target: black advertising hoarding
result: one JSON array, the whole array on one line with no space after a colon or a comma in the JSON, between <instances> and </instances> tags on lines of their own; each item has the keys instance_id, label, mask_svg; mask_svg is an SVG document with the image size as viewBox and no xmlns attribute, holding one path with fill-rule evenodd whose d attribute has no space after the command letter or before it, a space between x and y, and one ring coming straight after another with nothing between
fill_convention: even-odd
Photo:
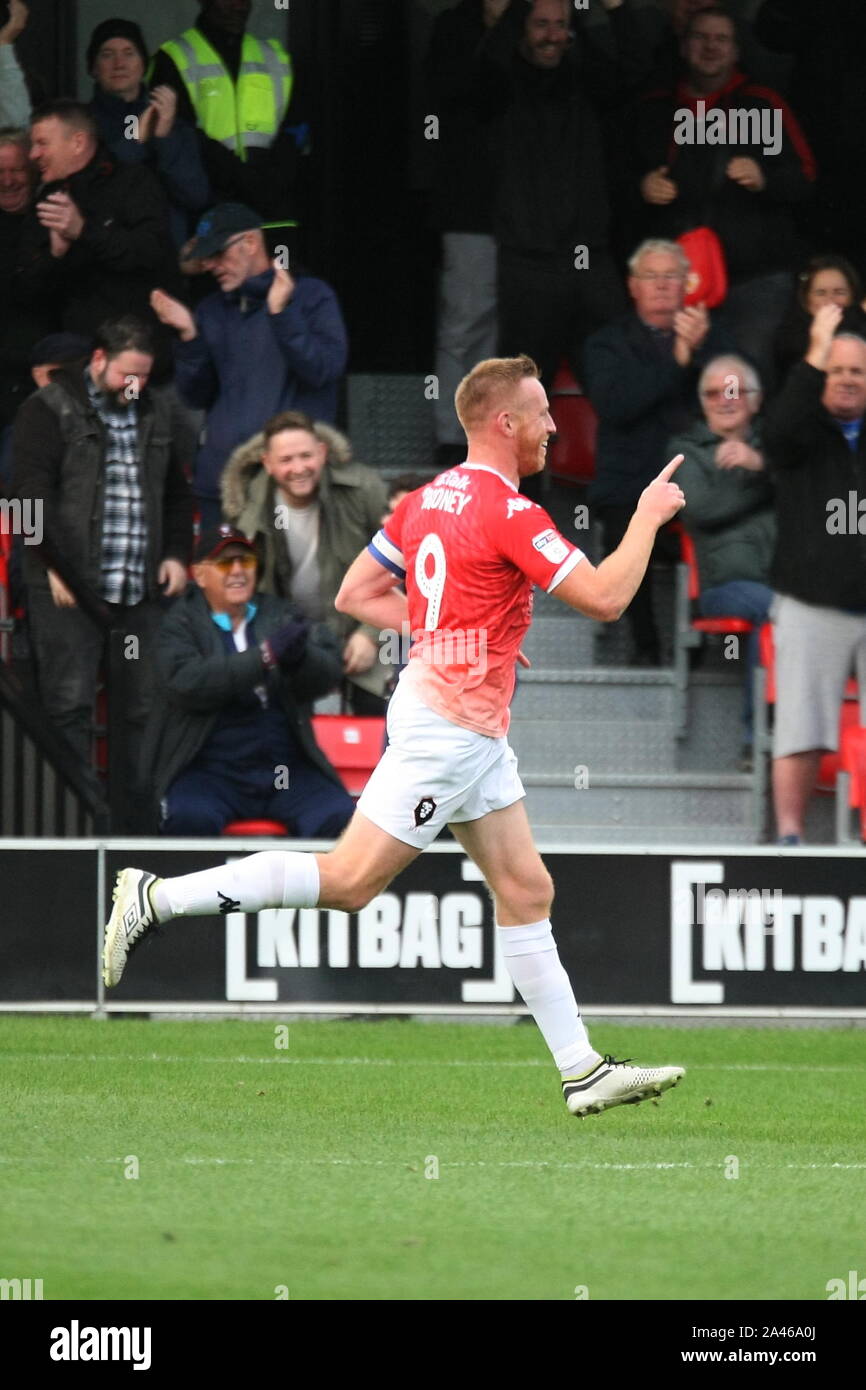
<instances>
[{"instance_id":1,"label":"black advertising hoarding","mask_svg":"<svg viewBox=\"0 0 866 1390\"><path fill-rule=\"evenodd\" d=\"M742 853L600 852L596 847L584 852L543 854L558 890L552 918L561 956L581 1003L591 1007L786 1008L866 1009L866 877L863 853ZM453 1008L455 1012L522 1009L497 949L490 898L478 872L457 846L425 853L363 911L353 915L322 909L281 909L177 920L135 954L121 986L105 995L108 1008L201 1004L248 1011L311 1006L339 1010ZM96 1001L97 885L100 859L104 859L106 903L116 870L132 861L166 877L211 867L243 852L236 845L197 849L183 842L79 848L17 848L9 841L0 846L0 1003Z\"/></svg>"},{"instance_id":2,"label":"black advertising hoarding","mask_svg":"<svg viewBox=\"0 0 866 1390\"><path fill-rule=\"evenodd\" d=\"M454 1004L511 1003L515 997L508 974L500 967L499 978L494 978L492 904L476 869L462 853L424 854L364 910L356 915L324 909L267 909L256 914L231 913L226 917L184 919L168 926L163 937L141 948L109 1002L214 1001L251 1005L346 1004ZM159 875L180 874L225 862L227 854L154 851L146 857L146 867ZM129 851L107 854L109 877L129 861Z\"/></svg>"},{"instance_id":3,"label":"black advertising hoarding","mask_svg":"<svg viewBox=\"0 0 866 1390\"><path fill-rule=\"evenodd\" d=\"M93 1000L96 996L95 981L98 945L96 908L98 888L98 857L94 848L15 848L16 841L0 841L0 1002L52 1001L58 1003Z\"/></svg>"}]
</instances>

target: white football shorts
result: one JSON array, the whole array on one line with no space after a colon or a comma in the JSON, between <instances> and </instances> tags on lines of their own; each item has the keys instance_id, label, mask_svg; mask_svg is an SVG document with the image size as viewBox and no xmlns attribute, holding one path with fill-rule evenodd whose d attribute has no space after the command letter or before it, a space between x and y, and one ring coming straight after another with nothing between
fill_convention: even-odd
<instances>
[{"instance_id":1,"label":"white football shorts","mask_svg":"<svg viewBox=\"0 0 866 1390\"><path fill-rule=\"evenodd\" d=\"M356 804L358 809L370 820L395 838L420 849L432 843L445 824L475 820L491 811L505 808L526 795L517 771L517 759L506 738L490 738L452 723L423 704L402 679L390 701L387 719L389 745Z\"/></svg>"}]
</instances>

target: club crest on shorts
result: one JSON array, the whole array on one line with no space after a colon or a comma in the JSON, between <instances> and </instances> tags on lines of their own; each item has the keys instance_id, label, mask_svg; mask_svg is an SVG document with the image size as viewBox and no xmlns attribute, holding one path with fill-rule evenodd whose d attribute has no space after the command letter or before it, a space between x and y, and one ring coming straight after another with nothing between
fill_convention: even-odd
<instances>
[{"instance_id":1,"label":"club crest on shorts","mask_svg":"<svg viewBox=\"0 0 866 1390\"><path fill-rule=\"evenodd\" d=\"M415 828L419 828L425 824L432 817L436 810L437 806L436 800L428 796L421 799L414 809L413 815Z\"/></svg>"}]
</instances>

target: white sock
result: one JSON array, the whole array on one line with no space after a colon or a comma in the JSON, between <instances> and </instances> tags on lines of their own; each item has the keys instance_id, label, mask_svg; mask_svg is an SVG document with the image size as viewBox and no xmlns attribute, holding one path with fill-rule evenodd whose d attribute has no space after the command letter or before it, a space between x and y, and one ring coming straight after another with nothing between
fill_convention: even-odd
<instances>
[{"instance_id":1,"label":"white sock","mask_svg":"<svg viewBox=\"0 0 866 1390\"><path fill-rule=\"evenodd\" d=\"M254 854L215 868L160 881L151 888L151 900L159 921L181 916L212 915L230 911L255 912L267 907L313 907L317 905L320 891L320 879L317 862L313 853L268 851Z\"/></svg>"},{"instance_id":2,"label":"white sock","mask_svg":"<svg viewBox=\"0 0 866 1390\"><path fill-rule=\"evenodd\" d=\"M549 919L530 924L512 927L497 927L501 948L512 979L532 1014L563 1077L586 1071L602 1059L592 1048L568 976L560 962Z\"/></svg>"}]
</instances>

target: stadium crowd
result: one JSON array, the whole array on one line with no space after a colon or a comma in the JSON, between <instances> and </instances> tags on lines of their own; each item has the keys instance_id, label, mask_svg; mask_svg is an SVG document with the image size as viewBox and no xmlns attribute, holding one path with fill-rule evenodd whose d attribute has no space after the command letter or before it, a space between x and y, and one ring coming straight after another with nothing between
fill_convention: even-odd
<instances>
[{"instance_id":1,"label":"stadium crowd","mask_svg":"<svg viewBox=\"0 0 866 1390\"><path fill-rule=\"evenodd\" d=\"M81 595L90 593L138 644L127 682L129 777L140 788L129 828L206 834L257 808L296 834L338 834L352 806L310 731L311 701L338 689L354 714L383 714L394 671L380 659L379 634L336 612L333 601L351 560L378 529L390 499L374 458L362 464L336 423L352 335L333 288L286 254L312 134L297 107L292 59L280 42L250 32L251 0L203 0L196 20L178 36L148 35L127 17L103 20L86 40L90 99L50 98L15 58L28 7L12 0L0 43L0 495L41 503L44 545L13 547L7 580L43 706L96 787L91 737L104 634ZM754 623L744 685L744 743L752 744L751 678L760 624L773 617L779 666L773 777L778 836L799 843L821 749L837 747L839 702L852 666L866 667L866 554L859 525L828 529L831 504L866 488L866 213L860 169L866 13L861 0L840 0L819 12L804 0L769 0L729 7L700 0L457 0L434 20L424 74L425 107L439 122L429 173L428 219L439 235L434 474L466 456L452 397L461 378L487 356L530 354L549 393L563 363L582 385L600 421L590 504L608 554L619 545L640 492L675 452L701 579L700 612L740 616ZM658 666L663 658L648 574L628 612L636 665ZM679 557L677 526L660 533L657 555ZM272 768L288 767L288 788L273 788Z\"/></svg>"}]
</instances>

